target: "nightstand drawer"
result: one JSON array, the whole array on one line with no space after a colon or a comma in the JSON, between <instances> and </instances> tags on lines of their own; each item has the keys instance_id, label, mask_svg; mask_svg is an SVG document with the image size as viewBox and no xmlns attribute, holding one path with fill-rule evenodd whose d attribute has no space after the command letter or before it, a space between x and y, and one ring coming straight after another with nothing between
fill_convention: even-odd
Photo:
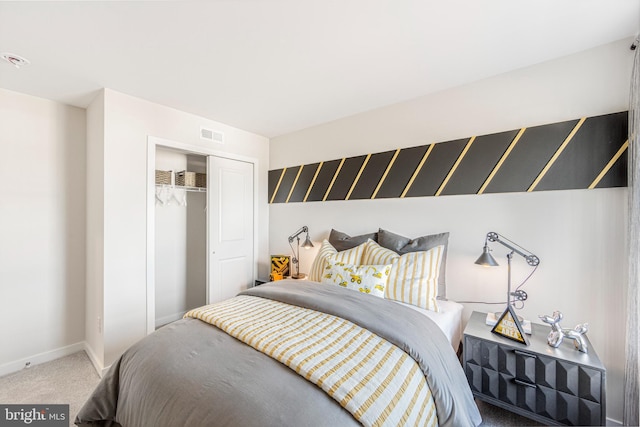
<instances>
[{"instance_id":1,"label":"nightstand drawer","mask_svg":"<svg viewBox=\"0 0 640 427\"><path fill-rule=\"evenodd\" d=\"M531 338L538 341L545 339L544 346L526 346L518 344L513 345L498 337L478 332L469 327L465 330L463 362L465 373L474 395L488 402L547 424L586 425L603 425L605 421L605 372L595 354L587 355L573 350L566 352L546 346L546 336L539 334Z\"/></svg>"},{"instance_id":2,"label":"nightstand drawer","mask_svg":"<svg viewBox=\"0 0 640 427\"><path fill-rule=\"evenodd\" d=\"M482 396L498 400L503 403L517 407L533 413L538 413L537 408L537 386L528 383L520 382L512 376L489 369L478 368L471 364L467 366L466 372L472 391L476 394L481 394Z\"/></svg>"},{"instance_id":3,"label":"nightstand drawer","mask_svg":"<svg viewBox=\"0 0 640 427\"><path fill-rule=\"evenodd\" d=\"M475 364L513 377L515 381L521 384L531 384L535 385L539 381L550 387L555 387L547 382L547 377L554 378L554 372L547 373L546 366L548 365L544 360L549 358L540 358L535 354L500 345L496 343L473 338L467 337L464 342L472 350L470 353L471 357L465 361L470 364Z\"/></svg>"}]
</instances>

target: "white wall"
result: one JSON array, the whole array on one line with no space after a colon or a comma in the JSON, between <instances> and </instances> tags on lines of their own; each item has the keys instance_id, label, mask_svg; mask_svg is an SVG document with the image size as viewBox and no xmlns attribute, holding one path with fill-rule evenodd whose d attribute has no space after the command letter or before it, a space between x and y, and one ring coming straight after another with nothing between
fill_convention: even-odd
<instances>
[{"instance_id":1,"label":"white wall","mask_svg":"<svg viewBox=\"0 0 640 427\"><path fill-rule=\"evenodd\" d=\"M2 346L0 353L0 375L21 368L27 362L37 363L82 349L84 339L85 307L85 110L34 97L0 89L0 258L0 339Z\"/></svg>"},{"instance_id":2,"label":"white wall","mask_svg":"<svg viewBox=\"0 0 640 427\"><path fill-rule=\"evenodd\" d=\"M587 321L590 325L589 338L607 368L607 415L614 420L622 420L625 339L623 334L625 318L626 254L626 205L627 189L610 189L431 197L400 199L321 202L270 205L270 253L290 253L285 237L302 225L308 225L314 241L326 238L332 227L353 235L374 231L379 227L410 237L446 231L451 232L447 274L448 297L462 301L503 301L506 290L506 251L496 246L494 254L502 266L488 271L473 264L481 252L485 234L490 231L501 233L537 254L541 260L541 266L525 287L530 297L521 313L530 320L558 309L565 314L564 327ZM272 139L270 143L271 169L432 143L626 110L632 62L631 40L624 40L598 48L403 103L379 109ZM525 278L528 270L523 260L515 258L514 263L514 284ZM465 303L465 318L474 310L493 311L495 306ZM301 271L308 272L315 251L301 253Z\"/></svg>"},{"instance_id":3,"label":"white wall","mask_svg":"<svg viewBox=\"0 0 640 427\"><path fill-rule=\"evenodd\" d=\"M104 365L108 366L129 346L146 335L146 266L147 170L147 137L152 136L259 159L258 173L259 177L258 194L259 206L257 231L260 271L268 272L268 214L267 196L268 142L266 138L197 116L106 89L104 93L104 221ZM201 125L225 132L225 143L221 146L199 139Z\"/></svg>"},{"instance_id":4,"label":"white wall","mask_svg":"<svg viewBox=\"0 0 640 427\"><path fill-rule=\"evenodd\" d=\"M87 345L87 352L99 374L104 366L103 320L104 316L104 94L101 90L96 96L86 111L87 123L86 161L87 167L86 218L86 313L85 338Z\"/></svg>"}]
</instances>

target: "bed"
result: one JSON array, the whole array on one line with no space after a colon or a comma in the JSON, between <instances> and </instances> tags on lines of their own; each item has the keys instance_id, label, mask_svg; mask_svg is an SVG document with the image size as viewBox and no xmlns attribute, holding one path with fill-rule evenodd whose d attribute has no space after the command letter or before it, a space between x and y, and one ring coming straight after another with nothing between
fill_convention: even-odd
<instances>
[{"instance_id":1,"label":"bed","mask_svg":"<svg viewBox=\"0 0 640 427\"><path fill-rule=\"evenodd\" d=\"M381 229L374 233L352 237L335 230L322 243L310 269L309 280L281 280L249 289L228 300L192 310L181 320L165 326L128 349L112 366L77 416L75 422L79 426L133 426L401 426L408 425L465 427L480 425L481 418L456 354L461 336L462 305L447 300L444 278L448 232L411 239Z\"/></svg>"},{"instance_id":2,"label":"bed","mask_svg":"<svg viewBox=\"0 0 640 427\"><path fill-rule=\"evenodd\" d=\"M462 338L462 316L464 307L460 304L451 300L438 300L439 311L435 312L428 310L424 310L413 305L400 302L394 302L416 311L422 315L427 317L436 324L443 333L456 353L460 350L460 345Z\"/></svg>"},{"instance_id":3,"label":"bed","mask_svg":"<svg viewBox=\"0 0 640 427\"><path fill-rule=\"evenodd\" d=\"M231 328L242 329L222 322L217 327L198 318L188 317L162 328L131 347L112 366L77 416L75 423L81 426L99 425L108 426L327 426L380 425L368 419L356 419L352 411L340 403L341 396L329 393L292 368L245 343L228 333ZM401 304L339 287L308 281L283 280L250 289L232 299L194 314L206 319L211 310L231 304L276 304L296 310L306 310L305 316L318 313L359 326L404 353L417 365L431 395L433 416L413 419L409 422L391 415L382 425L401 425L410 424L456 426L477 426L481 422L479 413L450 340L436 323L420 311ZM255 325L267 316L260 309L242 310L244 325ZM397 393L391 400L403 412L405 407L401 393ZM368 350L361 359L376 359ZM442 312L441 320L456 310ZM343 387L349 395L354 386ZM328 359L340 351L331 350ZM424 413L429 412L429 405L425 404ZM452 323L445 321L450 330Z\"/></svg>"}]
</instances>

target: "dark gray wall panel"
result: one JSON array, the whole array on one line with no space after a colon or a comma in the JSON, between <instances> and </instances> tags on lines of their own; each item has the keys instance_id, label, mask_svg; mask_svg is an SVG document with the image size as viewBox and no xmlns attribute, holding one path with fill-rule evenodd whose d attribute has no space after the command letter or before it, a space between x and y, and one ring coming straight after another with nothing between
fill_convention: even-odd
<instances>
[{"instance_id":1,"label":"dark gray wall panel","mask_svg":"<svg viewBox=\"0 0 640 427\"><path fill-rule=\"evenodd\" d=\"M318 167L319 163L313 163L315 164L305 165L304 166L299 176L292 194L289 200L289 203L302 202L308 190L309 186Z\"/></svg>"},{"instance_id":2,"label":"dark gray wall panel","mask_svg":"<svg viewBox=\"0 0 640 427\"><path fill-rule=\"evenodd\" d=\"M312 201L322 201L331 181L332 180L339 165L341 160L334 160L323 163L319 173L307 199L307 202Z\"/></svg>"},{"instance_id":3,"label":"dark gray wall panel","mask_svg":"<svg viewBox=\"0 0 640 427\"><path fill-rule=\"evenodd\" d=\"M276 203L285 203L288 196L300 166L297 167L292 167L287 169L281 182L280 186L273 202Z\"/></svg>"},{"instance_id":4,"label":"dark gray wall panel","mask_svg":"<svg viewBox=\"0 0 640 427\"><path fill-rule=\"evenodd\" d=\"M437 191L467 143L469 139L462 139L443 143L434 144L432 150L427 159L406 195L406 197L434 196Z\"/></svg>"},{"instance_id":5,"label":"dark gray wall panel","mask_svg":"<svg viewBox=\"0 0 640 427\"><path fill-rule=\"evenodd\" d=\"M340 171L326 200L344 200L346 197L366 157L367 156L359 156L345 159L343 166Z\"/></svg>"},{"instance_id":6,"label":"dark gray wall panel","mask_svg":"<svg viewBox=\"0 0 640 427\"><path fill-rule=\"evenodd\" d=\"M526 192L531 185L578 122L578 120L573 120L553 124L527 128L485 190L484 193L513 192Z\"/></svg>"},{"instance_id":7,"label":"dark gray wall panel","mask_svg":"<svg viewBox=\"0 0 640 427\"><path fill-rule=\"evenodd\" d=\"M541 180L534 191L587 188L598 175L627 139L627 112L588 118L581 127L550 169Z\"/></svg>"},{"instance_id":8,"label":"dark gray wall panel","mask_svg":"<svg viewBox=\"0 0 640 427\"><path fill-rule=\"evenodd\" d=\"M428 149L428 145L402 149L398 155L392 167L375 198L396 198L400 197L421 160Z\"/></svg>"},{"instance_id":9,"label":"dark gray wall panel","mask_svg":"<svg viewBox=\"0 0 640 427\"><path fill-rule=\"evenodd\" d=\"M371 156L352 193L349 199L368 199L372 196L391 160L395 152L396 151L387 151L389 152L378 153Z\"/></svg>"},{"instance_id":10,"label":"dark gray wall panel","mask_svg":"<svg viewBox=\"0 0 640 427\"><path fill-rule=\"evenodd\" d=\"M364 155L303 166L295 186L293 185L300 166L287 168L278 187L282 169L269 171L268 178L269 199L276 203L285 203L290 193L289 203L302 202L309 191L308 201L359 199L373 198L376 187L380 186L375 198L421 197L468 194L618 187L627 185L627 156L625 142L627 138L627 111L611 114L509 131L476 137L463 157L462 153L470 138L371 154L366 164ZM318 169L317 179L311 184ZM388 174L382 179L389 166Z\"/></svg>"},{"instance_id":11,"label":"dark gray wall panel","mask_svg":"<svg viewBox=\"0 0 640 427\"><path fill-rule=\"evenodd\" d=\"M268 200L271 201L274 192L283 169L278 169L276 170L270 170L268 173Z\"/></svg>"},{"instance_id":12,"label":"dark gray wall panel","mask_svg":"<svg viewBox=\"0 0 640 427\"><path fill-rule=\"evenodd\" d=\"M628 150L626 150L614 164L608 172L604 176L595 188L600 188L623 187L627 186L628 156Z\"/></svg>"},{"instance_id":13,"label":"dark gray wall panel","mask_svg":"<svg viewBox=\"0 0 640 427\"><path fill-rule=\"evenodd\" d=\"M477 137L470 147L465 156L449 180L441 194L445 195L476 194L498 162L516 135L518 131L511 131L481 136Z\"/></svg>"}]
</instances>

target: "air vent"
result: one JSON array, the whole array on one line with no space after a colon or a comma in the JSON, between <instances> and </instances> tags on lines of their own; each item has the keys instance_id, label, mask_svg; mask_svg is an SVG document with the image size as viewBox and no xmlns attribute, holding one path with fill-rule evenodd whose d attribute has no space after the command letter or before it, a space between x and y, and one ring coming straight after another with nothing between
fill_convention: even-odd
<instances>
[{"instance_id":1,"label":"air vent","mask_svg":"<svg viewBox=\"0 0 640 427\"><path fill-rule=\"evenodd\" d=\"M202 139L221 144L225 143L224 142L224 133L219 131L217 131L203 127L201 127L201 139Z\"/></svg>"}]
</instances>

